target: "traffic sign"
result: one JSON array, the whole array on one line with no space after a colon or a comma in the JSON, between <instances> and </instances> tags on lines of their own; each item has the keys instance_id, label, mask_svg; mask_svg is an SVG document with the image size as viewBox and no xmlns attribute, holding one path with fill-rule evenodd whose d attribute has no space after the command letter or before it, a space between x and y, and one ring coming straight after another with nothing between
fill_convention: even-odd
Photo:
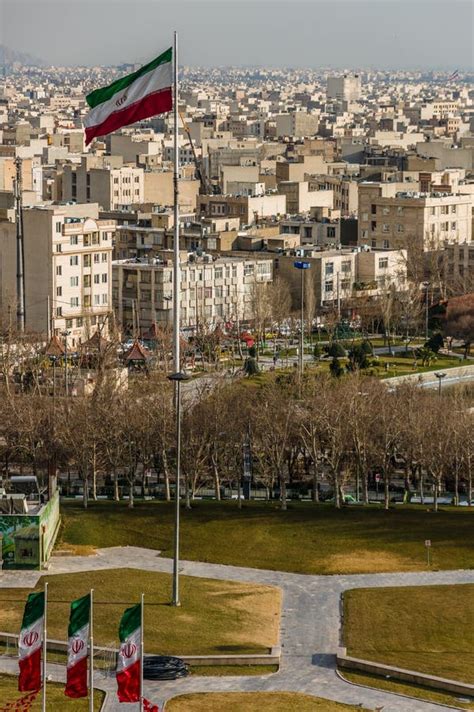
<instances>
[{"instance_id":1,"label":"traffic sign","mask_svg":"<svg viewBox=\"0 0 474 712\"><path fill-rule=\"evenodd\" d=\"M425 547L427 547L427 548L431 547L431 540L427 539L426 541L425 539Z\"/></svg>"},{"instance_id":2,"label":"traffic sign","mask_svg":"<svg viewBox=\"0 0 474 712\"><path fill-rule=\"evenodd\" d=\"M311 267L311 263L304 261L295 261L294 263L294 267L298 269L308 269Z\"/></svg>"}]
</instances>

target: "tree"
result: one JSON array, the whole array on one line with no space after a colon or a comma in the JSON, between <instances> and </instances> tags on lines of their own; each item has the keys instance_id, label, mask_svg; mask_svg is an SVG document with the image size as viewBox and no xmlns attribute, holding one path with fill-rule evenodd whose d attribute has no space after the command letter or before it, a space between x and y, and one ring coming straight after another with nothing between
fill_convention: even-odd
<instances>
[{"instance_id":1,"label":"tree","mask_svg":"<svg viewBox=\"0 0 474 712\"><path fill-rule=\"evenodd\" d=\"M442 335L439 331L432 334L432 335L424 345L424 347L428 349L434 353L434 354L438 354L440 350L444 345L444 340Z\"/></svg>"},{"instance_id":2,"label":"tree","mask_svg":"<svg viewBox=\"0 0 474 712\"><path fill-rule=\"evenodd\" d=\"M337 357L333 357L329 367L331 375L336 378L340 378L344 373L344 370L338 358Z\"/></svg>"},{"instance_id":3,"label":"tree","mask_svg":"<svg viewBox=\"0 0 474 712\"><path fill-rule=\"evenodd\" d=\"M326 351L328 355L334 358L342 358L346 356L346 352L342 344L338 341L332 341L328 347L326 347Z\"/></svg>"},{"instance_id":4,"label":"tree","mask_svg":"<svg viewBox=\"0 0 474 712\"><path fill-rule=\"evenodd\" d=\"M448 338L462 340L464 349L464 358L467 359L469 355L471 345L474 339L474 293L450 299L447 304L444 317L442 321L442 330L444 335Z\"/></svg>"}]
</instances>

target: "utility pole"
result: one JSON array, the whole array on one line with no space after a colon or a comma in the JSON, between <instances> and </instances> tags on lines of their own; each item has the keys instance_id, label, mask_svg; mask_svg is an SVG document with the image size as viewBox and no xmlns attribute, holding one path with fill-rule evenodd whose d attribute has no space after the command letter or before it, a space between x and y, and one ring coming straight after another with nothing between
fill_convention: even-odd
<instances>
[{"instance_id":1,"label":"utility pole","mask_svg":"<svg viewBox=\"0 0 474 712\"><path fill-rule=\"evenodd\" d=\"M295 261L293 266L301 271L301 320L300 337L299 360L299 369L300 375L302 378L304 367L304 283L304 275L305 271L311 267L311 263L304 261Z\"/></svg>"},{"instance_id":2,"label":"utility pole","mask_svg":"<svg viewBox=\"0 0 474 712\"><path fill-rule=\"evenodd\" d=\"M19 332L23 333L25 329L25 293L24 270L24 246L23 225L22 202L22 159L18 156L15 160L16 173L14 197L15 197L16 229L16 262L17 272L16 276L17 294L17 327Z\"/></svg>"}]
</instances>

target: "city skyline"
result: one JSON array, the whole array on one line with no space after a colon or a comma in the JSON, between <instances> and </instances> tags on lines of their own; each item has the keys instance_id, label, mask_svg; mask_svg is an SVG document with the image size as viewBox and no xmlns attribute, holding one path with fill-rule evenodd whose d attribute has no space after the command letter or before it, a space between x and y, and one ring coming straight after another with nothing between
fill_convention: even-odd
<instances>
[{"instance_id":1,"label":"city skyline","mask_svg":"<svg viewBox=\"0 0 474 712\"><path fill-rule=\"evenodd\" d=\"M450 3L452 23L446 23L446 15L440 2L389 0L377 3L369 0L311 1L291 3L291 15L285 2L270 3L264 0L254 3L225 0L221 3L193 0L153 4L145 0L133 3L134 17L144 19L130 30L130 4L120 0L102 0L97 3L81 0L38 0L34 3L29 0L2 0L1 25L4 29L0 41L10 48L36 56L50 66L112 65L147 61L171 41L173 28L178 30L180 38L180 64L208 67L225 66L284 68L378 69L383 70L397 69L409 71L472 70L472 3L461 0ZM71 31L82 41L70 43ZM67 7L67 25L63 14Z\"/></svg>"}]
</instances>

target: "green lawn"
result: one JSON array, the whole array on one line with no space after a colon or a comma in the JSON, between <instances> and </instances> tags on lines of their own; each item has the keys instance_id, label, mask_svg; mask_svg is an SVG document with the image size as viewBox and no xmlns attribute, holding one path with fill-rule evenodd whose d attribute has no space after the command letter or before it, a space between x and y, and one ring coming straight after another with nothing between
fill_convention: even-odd
<instances>
[{"instance_id":1,"label":"green lawn","mask_svg":"<svg viewBox=\"0 0 474 712\"><path fill-rule=\"evenodd\" d=\"M177 696L166 703L164 712L262 712L262 709L266 712L343 712L351 710L360 710L365 708L333 702L329 700L318 698L296 693L263 693L246 692L242 693L199 693Z\"/></svg>"},{"instance_id":2,"label":"green lawn","mask_svg":"<svg viewBox=\"0 0 474 712\"><path fill-rule=\"evenodd\" d=\"M413 358L411 354L407 356L399 353L393 356L386 355L378 356L376 367L371 366L368 371L373 372L372 375L382 378L400 376L418 373L423 373L444 370L465 365L458 358L439 355L429 366L423 366L419 358L415 369L413 366ZM386 369L386 364L388 364L388 372Z\"/></svg>"},{"instance_id":3,"label":"green lawn","mask_svg":"<svg viewBox=\"0 0 474 712\"><path fill-rule=\"evenodd\" d=\"M88 712L89 708L89 702L88 698L83 698L75 700L64 695L64 685L57 683L47 683L47 712ZM18 682L16 676L10 675L0 674L0 700L1 704L5 704L19 700L29 693L20 693L17 688ZM104 696L103 692L95 689L94 698L94 708L96 712L100 710ZM42 692L40 692L30 708L31 712L39 712L42 708ZM0 712L2 712L3 707L0 707Z\"/></svg>"},{"instance_id":4,"label":"green lawn","mask_svg":"<svg viewBox=\"0 0 474 712\"><path fill-rule=\"evenodd\" d=\"M368 589L354 589L344 594L344 642L349 656L360 658L470 683L474 683L474 584Z\"/></svg>"},{"instance_id":5,"label":"green lawn","mask_svg":"<svg viewBox=\"0 0 474 712\"><path fill-rule=\"evenodd\" d=\"M424 507L398 506L386 511L379 505L346 507L338 511L330 504L290 503L288 511L282 512L277 502L246 502L240 511L236 502L195 501L191 511L182 510L181 529L181 555L185 559L304 573L321 573L325 574L403 571L421 571L427 568L424 540L432 539L432 569L474 568L474 544L473 539L474 511L469 508L442 507L437 514ZM62 503L63 525L60 546L103 547L131 545L161 550L163 556L172 557L173 503L139 502L131 511L125 503L92 502L85 512L79 502Z\"/></svg>"},{"instance_id":6,"label":"green lawn","mask_svg":"<svg viewBox=\"0 0 474 712\"><path fill-rule=\"evenodd\" d=\"M169 605L171 590L171 575L130 569L121 569L42 577L36 588L42 589L44 581L48 581L48 634L52 639L66 640L70 601L94 589L94 643L110 647L118 647L118 629L120 618L125 608L139 601L141 593L145 594L144 634L145 652L169 654L230 654L266 652L278 642L281 599L280 590L272 587L224 581L210 580L184 576L180 577L182 608L177 608ZM24 589L1 589L0 594L0 631L18 632L25 600L29 591Z\"/></svg>"},{"instance_id":7,"label":"green lawn","mask_svg":"<svg viewBox=\"0 0 474 712\"><path fill-rule=\"evenodd\" d=\"M470 703L463 703L459 701L459 696L455 696L428 688L384 678L366 673L344 670L340 671L344 679L356 684L374 688L437 703L441 705L453 706L468 710L474 710L474 705Z\"/></svg>"}]
</instances>

